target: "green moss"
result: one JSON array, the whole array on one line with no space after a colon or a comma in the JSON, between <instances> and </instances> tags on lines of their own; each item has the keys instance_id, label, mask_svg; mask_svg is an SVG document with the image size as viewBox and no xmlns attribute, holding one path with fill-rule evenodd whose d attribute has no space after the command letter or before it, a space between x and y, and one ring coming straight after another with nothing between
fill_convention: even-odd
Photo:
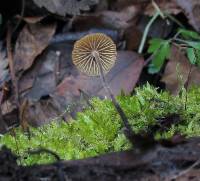
<instances>
[{"instance_id":1,"label":"green moss","mask_svg":"<svg viewBox=\"0 0 200 181\"><path fill-rule=\"evenodd\" d=\"M19 127L16 130L16 137L18 148L17 149L14 137L9 134L0 137L0 143L4 144L17 154L23 157L22 164L27 165L46 163L53 162L54 158L49 154L31 155L27 154L27 151L37 149L41 147L49 149L57 153L61 158L66 160L73 159L78 159L97 155L109 152L130 149L130 144L126 139L122 132L122 124L119 116L110 100L102 100L95 98L90 101L95 109L95 110L89 108L83 112L78 114L76 120L72 120L68 123L62 121L58 122L52 122L51 124L45 125L39 128L31 128L31 132L32 136L30 141L22 132ZM192 88L188 93L187 110L184 109L185 101L185 97L184 93L180 96L172 96L165 92L159 92L148 84L142 88L136 89L136 94L133 96L120 96L117 98L121 106L125 112L134 131L138 132L142 130L146 130L148 127L157 123L157 118L161 118L174 113L179 114L182 120L180 124L172 126L168 131L162 132L157 132L154 137L158 139L171 137L174 133L179 132L188 136L200 136L200 115L199 111L200 103L200 88Z\"/></svg>"}]
</instances>

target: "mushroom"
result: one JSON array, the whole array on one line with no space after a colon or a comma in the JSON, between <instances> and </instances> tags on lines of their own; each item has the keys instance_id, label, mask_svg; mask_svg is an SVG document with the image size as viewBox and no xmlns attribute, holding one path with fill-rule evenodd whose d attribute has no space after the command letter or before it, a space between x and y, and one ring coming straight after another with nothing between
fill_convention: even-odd
<instances>
[{"instance_id":1,"label":"mushroom","mask_svg":"<svg viewBox=\"0 0 200 181\"><path fill-rule=\"evenodd\" d=\"M80 71L85 73L90 76L95 76L100 75L100 66L97 64L101 63L104 74L108 73L110 70L114 65L116 60L117 51L116 50L116 46L110 37L109 37L104 34L100 33L96 33L94 34L86 35L75 43L72 55L73 62Z\"/></svg>"},{"instance_id":2,"label":"mushroom","mask_svg":"<svg viewBox=\"0 0 200 181\"><path fill-rule=\"evenodd\" d=\"M105 76L111 69L114 65L116 61L117 52L116 50L116 46L112 39L106 35L101 33L93 33L95 34L90 34L85 36L79 40L74 44L74 48L72 52L72 57L74 65L82 72L85 73L90 76L100 76L104 89L107 91L112 101L122 120L125 128L125 134L126 136L131 134L132 130L127 118L124 112L115 98L106 80Z\"/></svg>"}]
</instances>

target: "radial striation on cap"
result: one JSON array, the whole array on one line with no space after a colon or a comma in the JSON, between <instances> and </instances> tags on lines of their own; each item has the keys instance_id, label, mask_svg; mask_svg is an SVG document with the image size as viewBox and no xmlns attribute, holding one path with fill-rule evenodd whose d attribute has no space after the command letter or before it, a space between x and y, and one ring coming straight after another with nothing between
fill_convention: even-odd
<instances>
[{"instance_id":1,"label":"radial striation on cap","mask_svg":"<svg viewBox=\"0 0 200 181\"><path fill-rule=\"evenodd\" d=\"M93 52L97 52L99 60L102 66L104 74L108 73L115 63L117 54L116 47L116 46L112 39L106 35L101 33L96 33L94 34L90 34L85 36L79 40L74 44L74 48L72 54L72 58L73 62L78 69L82 72L85 73L90 76L95 76L100 75L100 70L97 62L94 56Z\"/></svg>"}]
</instances>

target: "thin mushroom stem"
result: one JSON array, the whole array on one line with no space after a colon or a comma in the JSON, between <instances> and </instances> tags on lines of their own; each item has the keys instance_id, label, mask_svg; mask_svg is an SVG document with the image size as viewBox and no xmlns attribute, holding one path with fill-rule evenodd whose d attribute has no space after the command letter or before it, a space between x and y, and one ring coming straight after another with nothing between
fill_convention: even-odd
<instances>
[{"instance_id":1,"label":"thin mushroom stem","mask_svg":"<svg viewBox=\"0 0 200 181\"><path fill-rule=\"evenodd\" d=\"M96 51L92 52L92 53L98 65L100 72L100 77L104 88L107 92L111 99L113 104L114 104L115 107L120 116L125 128L125 131L124 129L125 136L129 138L131 133L132 133L132 130L127 118L124 112L119 104L115 98L109 86L107 81L106 80L103 70L103 68L100 61L99 53Z\"/></svg>"}]
</instances>

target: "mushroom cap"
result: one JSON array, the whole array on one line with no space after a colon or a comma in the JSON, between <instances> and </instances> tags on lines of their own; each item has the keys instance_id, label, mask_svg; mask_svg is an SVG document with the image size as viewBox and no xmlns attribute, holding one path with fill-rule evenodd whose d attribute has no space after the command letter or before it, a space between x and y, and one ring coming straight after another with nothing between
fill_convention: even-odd
<instances>
[{"instance_id":1,"label":"mushroom cap","mask_svg":"<svg viewBox=\"0 0 200 181\"><path fill-rule=\"evenodd\" d=\"M102 33L93 33L95 34L90 34L85 36L79 40L74 44L74 48L72 52L72 58L73 62L78 69L82 72L85 73L90 76L96 76L100 75L100 70L97 62L94 56L94 52L96 52L99 56L99 60L102 66L103 71L106 75L115 64L117 54L116 47L116 46L112 39L106 35Z\"/></svg>"}]
</instances>

